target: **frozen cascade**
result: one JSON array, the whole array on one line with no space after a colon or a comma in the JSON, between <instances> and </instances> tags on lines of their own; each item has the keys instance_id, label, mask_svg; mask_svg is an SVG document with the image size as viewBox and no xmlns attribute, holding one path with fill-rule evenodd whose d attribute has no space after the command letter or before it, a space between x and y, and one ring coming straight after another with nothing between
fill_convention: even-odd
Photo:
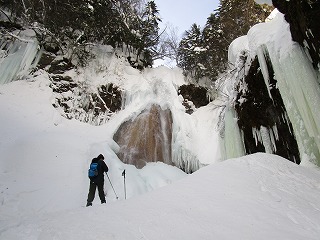
<instances>
[{"instance_id":1,"label":"frozen cascade","mask_svg":"<svg viewBox=\"0 0 320 240\"><path fill-rule=\"evenodd\" d=\"M159 68L151 71L147 70L140 74L140 77L136 79L132 78L137 74L132 72L131 67L124 67L119 74L119 76L131 79L130 84L122 86L125 92L123 106L123 120L114 135L114 140L119 144L120 150L117 154L122 161L133 164L141 169L147 162L161 161L178 167L189 173L197 170L202 166L196 156L193 141L195 140L193 132L194 123L194 119L185 113L185 109L181 103L182 102L177 93L177 84L183 84L180 79L184 75L176 73L169 69ZM141 84L142 80L145 83ZM189 119L186 122L185 118Z\"/></svg>"},{"instance_id":2,"label":"frozen cascade","mask_svg":"<svg viewBox=\"0 0 320 240\"><path fill-rule=\"evenodd\" d=\"M226 159L240 157L245 155L244 145L242 137L240 131L239 127L238 127L236 114L233 108L229 107L227 107L225 114L225 130L224 137L222 141L222 148L224 145L225 151L223 151L225 156L221 158Z\"/></svg>"},{"instance_id":3,"label":"frozen cascade","mask_svg":"<svg viewBox=\"0 0 320 240\"><path fill-rule=\"evenodd\" d=\"M270 81L270 77L269 74L266 60L264 55L264 51L263 47L259 47L257 50L257 54L261 71L263 75L266 86L270 99L272 99L272 95L271 94L269 85Z\"/></svg>"},{"instance_id":4,"label":"frozen cascade","mask_svg":"<svg viewBox=\"0 0 320 240\"><path fill-rule=\"evenodd\" d=\"M314 69L310 60L300 45L292 41L288 23L284 19L283 14L279 13L271 22L257 25L250 29L248 33L249 45L252 51L259 55L259 59L263 58L262 53L256 50L261 46L265 45L269 53L274 71L275 78L286 108L289 117L293 127L299 148L302 160L315 162L318 165L320 165L320 116L318 106L320 99L319 73Z\"/></svg>"},{"instance_id":5,"label":"frozen cascade","mask_svg":"<svg viewBox=\"0 0 320 240\"><path fill-rule=\"evenodd\" d=\"M126 163L132 164L140 168L144 167L147 162L155 162L160 161L172 165L171 150L172 128L172 118L170 110L162 110L159 105L152 105L139 114L136 118L125 122L121 125L114 136L114 140L119 144L120 148L119 152L117 154L122 161Z\"/></svg>"},{"instance_id":6,"label":"frozen cascade","mask_svg":"<svg viewBox=\"0 0 320 240\"><path fill-rule=\"evenodd\" d=\"M236 92L229 94L237 114L237 120L246 154L258 152L265 152L279 155L299 164L301 157L294 130L286 109L282 96L281 91L278 86L278 79L275 79L275 75L270 55L277 53L282 56L291 51L291 47L287 46L290 41L287 36L282 35L288 31L283 23L275 22L274 21L284 20L281 17L270 22L256 25L249 30L248 35L237 39L229 46L229 60L235 68L231 69L236 77L231 77L230 82ZM269 49L270 45L275 46L276 52ZM241 58L246 63L241 63Z\"/></svg>"},{"instance_id":7,"label":"frozen cascade","mask_svg":"<svg viewBox=\"0 0 320 240\"><path fill-rule=\"evenodd\" d=\"M258 123L251 133L255 138L258 152L263 149L271 152L275 151L287 155L293 161L299 163L301 158L302 161L310 161L320 165L320 115L318 109L318 104L320 100L319 72L314 69L310 60L302 47L292 41L289 24L285 20L283 15L275 10L273 14L274 18L270 22L257 24L250 29L246 37L239 38L232 43L228 51L237 49L237 53L229 53L231 62L236 64L235 60L240 58L246 50L251 54L247 57L251 62L257 57L262 75L270 98L273 103L274 109L280 113L278 120L270 118L269 124L273 122L277 125L268 125L264 128L257 117ZM238 101L240 105L246 102L246 98L240 98ZM242 96L246 97L247 92L241 89L242 85L238 85L242 91ZM283 132L284 128L277 124L288 125L287 131ZM294 149L292 144L297 144L298 152ZM274 99L275 95L280 101ZM295 140L290 137L290 135L294 136ZM279 97L278 90L281 96ZM267 110L264 113L268 114ZM246 133L249 134L248 129ZM287 136L290 138L283 138ZM275 145L281 143L281 145Z\"/></svg>"},{"instance_id":8,"label":"frozen cascade","mask_svg":"<svg viewBox=\"0 0 320 240\"><path fill-rule=\"evenodd\" d=\"M170 165L174 165L188 173L198 170L201 166L200 162L190 149L192 149L192 137L183 135L187 130L180 131L182 127L184 130L186 126L181 126L178 121L177 116L174 117L170 109L162 109L158 104L153 104L145 109L137 116L121 124L117 131L114 135L114 139L121 148L117 154L122 161L126 163L132 164L139 168L144 167L147 162L158 162L160 161Z\"/></svg>"},{"instance_id":9,"label":"frozen cascade","mask_svg":"<svg viewBox=\"0 0 320 240\"><path fill-rule=\"evenodd\" d=\"M223 125L220 131L220 143L221 159L224 160L231 158L240 157L245 155L245 148L242 134L237 123L237 118L233 103L236 95L236 91L234 87L246 74L247 70L249 67L247 61L246 62L248 52L242 48L247 48L247 40L246 35L237 39L230 45L228 53L229 61L233 63L235 67L233 71L232 71L226 75L226 80L222 78L217 85L221 84L220 89L228 99L222 99L224 107L219 116L223 119L218 125ZM246 91L247 87L245 83L241 86L241 90ZM246 98L241 100L246 101Z\"/></svg>"},{"instance_id":10,"label":"frozen cascade","mask_svg":"<svg viewBox=\"0 0 320 240\"><path fill-rule=\"evenodd\" d=\"M280 59L275 55L271 55L271 60L274 66L275 76L279 84L279 88L284 99L288 114L293 124L294 131L296 132L299 147L309 158L312 162L320 161L320 113L319 115L318 105L320 101L320 89L318 81L319 75L313 68L311 63L302 49L298 44L294 44L293 48L290 54L285 57ZM320 166L320 162L316 163Z\"/></svg>"},{"instance_id":11,"label":"frozen cascade","mask_svg":"<svg viewBox=\"0 0 320 240\"><path fill-rule=\"evenodd\" d=\"M4 84L18 79L28 74L30 69L36 66L40 58L42 52L39 47L34 31L29 29L20 32L16 35L12 34L11 36L14 40L10 39L9 41L6 39L2 39L0 42L0 74L1 72L0 84Z\"/></svg>"},{"instance_id":12,"label":"frozen cascade","mask_svg":"<svg viewBox=\"0 0 320 240\"><path fill-rule=\"evenodd\" d=\"M196 128L192 121L180 121L181 115L190 116L183 113L176 112L173 116L172 142L172 160L175 165L183 170L188 173L191 173L199 169L202 165L196 155L192 151L195 145L193 142Z\"/></svg>"}]
</instances>

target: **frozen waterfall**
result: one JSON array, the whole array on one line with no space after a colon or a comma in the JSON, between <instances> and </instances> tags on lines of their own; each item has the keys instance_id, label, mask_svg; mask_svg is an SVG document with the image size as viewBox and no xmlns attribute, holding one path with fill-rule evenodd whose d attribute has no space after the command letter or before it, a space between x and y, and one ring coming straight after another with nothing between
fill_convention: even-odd
<instances>
[{"instance_id":1,"label":"frozen waterfall","mask_svg":"<svg viewBox=\"0 0 320 240\"><path fill-rule=\"evenodd\" d=\"M319 72L314 69L311 62L303 48L296 43L292 41L288 23L285 20L283 14L278 12L275 17L270 22L258 24L252 27L249 31L247 36L235 40L229 49L232 62L235 62L236 56L240 57L244 51L250 53L248 58L252 63L256 55L260 66L260 70L263 76L268 96L269 95L270 101L274 101L273 97L271 92L275 90L274 82L280 92L286 112L281 116L281 122L290 124L289 130L294 132L302 161L310 161L320 165L320 155L319 151L320 147L320 116L318 106L320 99ZM255 138L256 144L261 143L266 152L274 153L277 151L275 143L281 135L277 125L267 127L263 126L256 128L252 128L252 134ZM268 65L267 61L270 61L272 72ZM244 103L247 99L239 99ZM274 79L273 82L271 85L270 79ZM291 122L293 130L290 130ZM285 146L290 148L291 146Z\"/></svg>"},{"instance_id":2,"label":"frozen waterfall","mask_svg":"<svg viewBox=\"0 0 320 240\"><path fill-rule=\"evenodd\" d=\"M225 114L225 130L222 147L223 146L225 146L223 159L227 159L239 157L244 156L245 154L244 146L243 141L240 130L237 124L237 119L236 114L233 108L227 107Z\"/></svg>"},{"instance_id":3,"label":"frozen waterfall","mask_svg":"<svg viewBox=\"0 0 320 240\"><path fill-rule=\"evenodd\" d=\"M132 164L140 168L144 167L147 162L158 162L160 161L173 166L171 154L172 126L172 117L170 109L162 110L159 105L152 105L147 108L135 118L121 124L114 136L114 140L119 144L120 148L119 152L117 154L122 161L129 164Z\"/></svg>"},{"instance_id":4,"label":"frozen waterfall","mask_svg":"<svg viewBox=\"0 0 320 240\"><path fill-rule=\"evenodd\" d=\"M304 160L315 162L319 165L320 153L319 155L320 143L320 116L318 106L320 99L319 74L313 67L311 62L306 53L298 44L292 41L288 23L284 19L283 15L278 13L277 17L270 22L258 25L252 28L248 34L249 42L255 40L256 46L264 44L268 50L274 71L274 74L289 117L292 123L295 134L301 155ZM260 36L274 33L272 41L262 37L257 39L256 35ZM264 58L259 50L257 52L259 58Z\"/></svg>"},{"instance_id":5,"label":"frozen waterfall","mask_svg":"<svg viewBox=\"0 0 320 240\"><path fill-rule=\"evenodd\" d=\"M294 129L300 150L303 154L303 157L307 157L309 161L316 162L320 166L319 158L320 160L320 122L319 105L320 99L319 74L313 68L311 63L302 49L298 44L294 44L290 54L280 59L277 55L271 55L271 59L275 70L275 76L278 81L279 88L283 97L286 108Z\"/></svg>"},{"instance_id":6,"label":"frozen waterfall","mask_svg":"<svg viewBox=\"0 0 320 240\"><path fill-rule=\"evenodd\" d=\"M30 30L17 31L0 40L0 74L1 72L0 84L4 84L16 80L25 76L28 74L30 69L36 66L38 62L41 55L41 51L34 31L29 29Z\"/></svg>"},{"instance_id":7,"label":"frozen waterfall","mask_svg":"<svg viewBox=\"0 0 320 240\"><path fill-rule=\"evenodd\" d=\"M137 72L128 66L121 66L117 65L117 75L123 79L127 79L126 84L122 86L124 92L123 111L118 115L123 117L120 121L113 136L114 140L118 143L120 149L118 153L119 159L126 163L132 164L139 168L144 167L147 162L155 162L160 161L170 165L173 165L189 173L198 170L201 166L194 145L196 128L195 130L194 118L187 114L177 91L178 86L184 83L183 76L180 71L173 70L163 67L147 70L141 73ZM112 71L111 67L108 71Z\"/></svg>"}]
</instances>

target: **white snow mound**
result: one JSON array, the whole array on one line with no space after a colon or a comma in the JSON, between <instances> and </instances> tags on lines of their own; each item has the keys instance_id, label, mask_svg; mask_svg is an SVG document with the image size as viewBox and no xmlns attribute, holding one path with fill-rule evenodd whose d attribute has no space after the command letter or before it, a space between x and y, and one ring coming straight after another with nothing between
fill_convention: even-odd
<instances>
[{"instance_id":1,"label":"white snow mound","mask_svg":"<svg viewBox=\"0 0 320 240\"><path fill-rule=\"evenodd\" d=\"M310 169L296 165L278 156L260 153L236 159L232 159L203 168L188 177L144 195L124 201L119 201L104 205L97 205L87 208L83 208L23 218L11 226L1 227L1 239L124 239L147 239L151 240L174 239L244 239L249 240L292 239L318 239L320 232L320 174L318 170Z\"/></svg>"}]
</instances>

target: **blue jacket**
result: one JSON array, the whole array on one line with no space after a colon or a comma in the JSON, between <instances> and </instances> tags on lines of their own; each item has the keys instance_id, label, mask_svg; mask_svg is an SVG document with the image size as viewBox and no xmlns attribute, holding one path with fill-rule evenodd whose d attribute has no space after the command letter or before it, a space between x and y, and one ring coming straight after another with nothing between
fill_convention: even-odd
<instances>
[{"instance_id":1,"label":"blue jacket","mask_svg":"<svg viewBox=\"0 0 320 240\"><path fill-rule=\"evenodd\" d=\"M96 183L100 183L104 182L104 172L108 173L108 167L104 161L97 158L93 158L91 163L98 163L98 173L97 177L96 177L90 180Z\"/></svg>"}]
</instances>

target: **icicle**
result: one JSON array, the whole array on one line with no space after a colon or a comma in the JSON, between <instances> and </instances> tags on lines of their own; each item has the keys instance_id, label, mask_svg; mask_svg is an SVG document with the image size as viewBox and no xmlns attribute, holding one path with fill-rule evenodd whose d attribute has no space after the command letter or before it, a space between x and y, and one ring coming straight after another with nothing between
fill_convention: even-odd
<instances>
[{"instance_id":1,"label":"icicle","mask_svg":"<svg viewBox=\"0 0 320 240\"><path fill-rule=\"evenodd\" d=\"M281 59L275 55L271 55L271 59L275 70L275 76L278 81L278 85L284 100L288 114L292 123L299 147L300 151L306 153L312 161L319 161L315 159L320 159L320 155L319 151L320 147L320 116L318 110L318 105L320 101L320 88L318 82L318 77L309 60L300 46L294 45L293 49L286 57Z\"/></svg>"},{"instance_id":2,"label":"icicle","mask_svg":"<svg viewBox=\"0 0 320 240\"><path fill-rule=\"evenodd\" d=\"M272 150L273 152L271 153L276 153L277 149L276 143L276 139L273 131L273 128L272 128L270 129L269 130L269 134L271 142Z\"/></svg>"},{"instance_id":3,"label":"icicle","mask_svg":"<svg viewBox=\"0 0 320 240\"><path fill-rule=\"evenodd\" d=\"M269 131L266 127L262 126L261 125L260 130L261 142L264 146L266 154L267 153L273 153L272 146L271 144Z\"/></svg>"},{"instance_id":4,"label":"icicle","mask_svg":"<svg viewBox=\"0 0 320 240\"><path fill-rule=\"evenodd\" d=\"M278 129L276 123L272 128L274 138L276 139L274 140L279 140ZM291 129L289 128L288 128L289 130Z\"/></svg>"},{"instance_id":5,"label":"icicle","mask_svg":"<svg viewBox=\"0 0 320 240\"><path fill-rule=\"evenodd\" d=\"M252 133L255 140L256 146L258 145L258 142L262 142L262 140L261 135L259 130L257 130L254 126L252 129Z\"/></svg>"},{"instance_id":6,"label":"icicle","mask_svg":"<svg viewBox=\"0 0 320 240\"><path fill-rule=\"evenodd\" d=\"M252 132L253 136L255 139L256 147L258 144L258 142L262 144L264 146L265 150L266 153L270 153L271 154L276 152L276 139L278 139L278 132L276 126L274 126L270 129L266 127L262 126L261 125L260 129L254 128L252 128Z\"/></svg>"},{"instance_id":7,"label":"icicle","mask_svg":"<svg viewBox=\"0 0 320 240\"><path fill-rule=\"evenodd\" d=\"M268 92L270 99L273 99L271 94L269 85L270 83L270 77L269 75L267 63L265 57L265 46L259 46L257 50L257 54L261 70L263 77L265 82L266 88L268 91Z\"/></svg>"},{"instance_id":8,"label":"icicle","mask_svg":"<svg viewBox=\"0 0 320 240\"><path fill-rule=\"evenodd\" d=\"M185 172L190 173L191 173L198 170L201 166L200 162L199 161L195 155L194 155L189 151L181 146L175 146L173 149L173 153L172 158L173 156L173 161L175 164L177 166L185 171Z\"/></svg>"}]
</instances>

